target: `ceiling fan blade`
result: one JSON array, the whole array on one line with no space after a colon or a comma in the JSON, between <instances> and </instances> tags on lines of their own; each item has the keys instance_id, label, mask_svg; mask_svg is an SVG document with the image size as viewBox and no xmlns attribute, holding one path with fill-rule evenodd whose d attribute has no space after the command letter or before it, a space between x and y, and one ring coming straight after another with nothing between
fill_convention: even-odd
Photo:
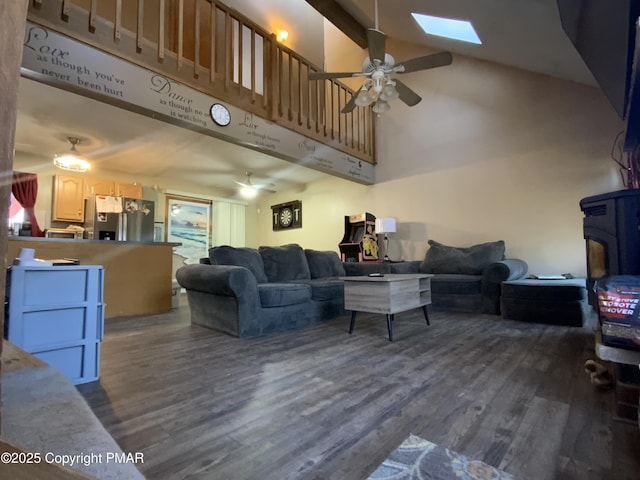
<instances>
[{"instance_id":1,"label":"ceiling fan blade","mask_svg":"<svg viewBox=\"0 0 640 480\"><path fill-rule=\"evenodd\" d=\"M349 77L362 76L362 72L312 72L308 75L309 80L318 80L338 78L345 78Z\"/></svg>"},{"instance_id":2,"label":"ceiling fan blade","mask_svg":"<svg viewBox=\"0 0 640 480\"><path fill-rule=\"evenodd\" d=\"M352 96L348 103L345 105L341 111L341 113L347 113L351 112L355 109L356 105L355 100L356 102L357 92L352 95Z\"/></svg>"},{"instance_id":3,"label":"ceiling fan blade","mask_svg":"<svg viewBox=\"0 0 640 480\"><path fill-rule=\"evenodd\" d=\"M452 63L452 56L450 52L440 52L440 53L414 58L400 63L399 66L403 66L404 70L398 70L398 73L408 73L423 70L444 66L448 65Z\"/></svg>"},{"instance_id":4,"label":"ceiling fan blade","mask_svg":"<svg viewBox=\"0 0 640 480\"><path fill-rule=\"evenodd\" d=\"M234 180L235 183L243 187L248 188L252 188L252 186L251 185L245 184L245 183Z\"/></svg>"},{"instance_id":5,"label":"ceiling fan blade","mask_svg":"<svg viewBox=\"0 0 640 480\"><path fill-rule=\"evenodd\" d=\"M382 32L376 29L371 29L367 29L367 41L368 45L369 57L372 63L376 65L376 59L380 64L384 64L385 55L385 51L386 35Z\"/></svg>"},{"instance_id":6,"label":"ceiling fan blade","mask_svg":"<svg viewBox=\"0 0 640 480\"><path fill-rule=\"evenodd\" d=\"M419 103L422 99L420 96L402 82L394 78L396 90L398 91L400 100L409 106L413 106Z\"/></svg>"}]
</instances>

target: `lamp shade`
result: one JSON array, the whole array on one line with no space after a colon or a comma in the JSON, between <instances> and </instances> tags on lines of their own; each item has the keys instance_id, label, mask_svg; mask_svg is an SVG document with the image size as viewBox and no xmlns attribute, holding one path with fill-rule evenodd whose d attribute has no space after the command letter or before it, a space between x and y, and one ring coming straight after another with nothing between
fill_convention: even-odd
<instances>
[{"instance_id":1,"label":"lamp shade","mask_svg":"<svg viewBox=\"0 0 640 480\"><path fill-rule=\"evenodd\" d=\"M392 233L396 232L396 219L391 217L387 217L385 218L377 218L375 221L375 229L376 233L380 234L385 233Z\"/></svg>"}]
</instances>

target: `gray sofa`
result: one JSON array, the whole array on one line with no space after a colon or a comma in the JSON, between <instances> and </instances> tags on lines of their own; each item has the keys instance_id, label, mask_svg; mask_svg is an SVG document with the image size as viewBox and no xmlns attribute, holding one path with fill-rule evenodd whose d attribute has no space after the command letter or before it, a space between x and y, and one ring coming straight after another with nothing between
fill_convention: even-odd
<instances>
[{"instance_id":1,"label":"gray sofa","mask_svg":"<svg viewBox=\"0 0 640 480\"><path fill-rule=\"evenodd\" d=\"M337 317L344 313L343 296L343 282L338 278L346 274L337 253L302 249L298 244L280 246L252 248L216 247L209 249L209 266L205 263L186 265L176 271L176 280L186 289L193 323L216 329L238 337L252 337L285 330L300 328L320 321Z\"/></svg>"},{"instance_id":2,"label":"gray sofa","mask_svg":"<svg viewBox=\"0 0 640 480\"><path fill-rule=\"evenodd\" d=\"M305 249L296 244L272 247L262 246L257 249L220 246L209 249L209 259L203 259L200 264L185 265L176 272L176 280L187 292L192 322L239 337L253 337L280 331L300 328L344 314L343 282L340 277L373 273L432 273L432 299L434 307L455 310L500 314L500 286L502 281L520 278L526 273L526 263L516 259L504 260L504 241L464 248L448 247L430 240L431 247L422 261L379 263L342 263L336 252Z\"/></svg>"}]
</instances>

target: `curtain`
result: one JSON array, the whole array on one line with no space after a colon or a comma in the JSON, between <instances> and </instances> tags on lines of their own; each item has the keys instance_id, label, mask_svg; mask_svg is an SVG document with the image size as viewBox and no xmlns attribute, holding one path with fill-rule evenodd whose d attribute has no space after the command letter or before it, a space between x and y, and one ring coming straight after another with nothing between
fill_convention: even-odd
<instances>
[{"instance_id":1,"label":"curtain","mask_svg":"<svg viewBox=\"0 0 640 480\"><path fill-rule=\"evenodd\" d=\"M217 200L213 202L213 223L212 246L223 245L228 245L236 247L243 247L246 245L245 232L245 215L246 205L220 201Z\"/></svg>"},{"instance_id":2,"label":"curtain","mask_svg":"<svg viewBox=\"0 0 640 480\"><path fill-rule=\"evenodd\" d=\"M35 216L34 208L37 197L38 187L37 174L13 171L13 175L12 192L17 201L20 203L25 210L28 220L31 225L32 231L31 236L38 237L43 237L45 232L40 229Z\"/></svg>"}]
</instances>

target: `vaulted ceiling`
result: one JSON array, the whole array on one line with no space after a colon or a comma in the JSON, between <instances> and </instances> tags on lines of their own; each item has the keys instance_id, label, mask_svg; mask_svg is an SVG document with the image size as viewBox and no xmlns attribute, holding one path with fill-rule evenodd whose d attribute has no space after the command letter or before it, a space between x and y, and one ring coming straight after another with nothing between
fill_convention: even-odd
<instances>
[{"instance_id":1,"label":"vaulted ceiling","mask_svg":"<svg viewBox=\"0 0 640 480\"><path fill-rule=\"evenodd\" d=\"M316 0L306 1L363 48L366 47L365 28L375 28L375 4L378 3L378 28L391 38L429 47L438 50L447 50L457 54L465 55L548 75L592 85L596 84L594 78L563 29L557 0ZM482 46L425 34L410 13L421 13L433 16L466 20L471 21L481 40Z\"/></svg>"},{"instance_id":2,"label":"vaulted ceiling","mask_svg":"<svg viewBox=\"0 0 640 480\"><path fill-rule=\"evenodd\" d=\"M50 94L43 85L24 80L21 87L16 143L17 151L26 153L36 169L39 162L48 162L52 152L58 151L69 133L87 137L88 144L81 146L99 154L100 166L110 170L126 172L132 177L159 178L170 176L204 188L217 188L233 197L235 187L234 180L243 180L245 171L253 171L256 182L274 182L276 191L296 188L325 177L326 175L252 150L230 144L66 92ZM379 0L379 27L388 37L462 55L466 55L535 72L592 85L597 83L562 28L556 0ZM364 29L375 26L375 0L306 0L362 46ZM472 20L483 45L467 44L424 34L411 16L412 12Z\"/></svg>"}]
</instances>

